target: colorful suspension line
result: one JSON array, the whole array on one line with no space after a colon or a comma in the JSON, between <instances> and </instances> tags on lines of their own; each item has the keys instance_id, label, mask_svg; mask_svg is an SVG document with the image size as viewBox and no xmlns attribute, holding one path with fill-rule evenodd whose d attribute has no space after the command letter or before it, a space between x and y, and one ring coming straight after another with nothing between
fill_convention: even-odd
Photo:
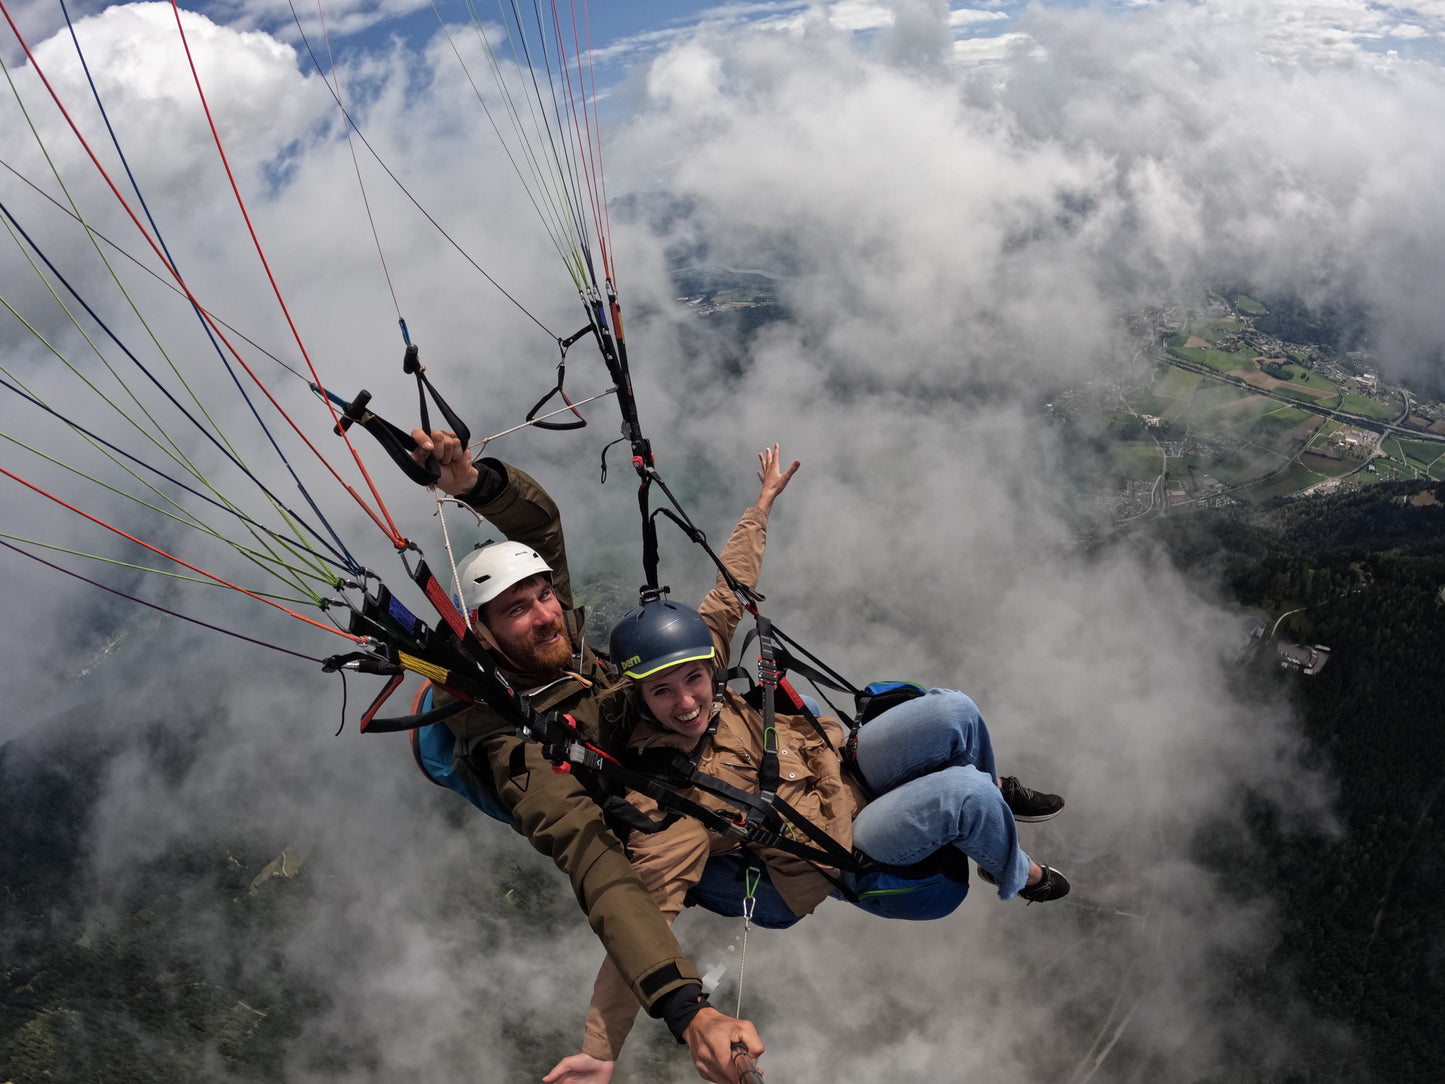
<instances>
[{"instance_id":1,"label":"colorful suspension line","mask_svg":"<svg viewBox=\"0 0 1445 1084\"><path fill-rule=\"evenodd\" d=\"M177 0L171 0L178 31L205 115L234 196L274 294L309 371L318 385L324 387L285 302L255 230L232 170L204 92L184 28ZM359 455L343 433L343 438L376 503L376 510L385 521L376 520L397 548L404 549L407 543L396 527ZM333 423L339 425L340 419L328 401L327 406L331 412Z\"/></svg>"},{"instance_id":2,"label":"colorful suspension line","mask_svg":"<svg viewBox=\"0 0 1445 1084\"><path fill-rule=\"evenodd\" d=\"M259 426L313 512L341 550L347 549L314 500L266 423L222 349L197 302L191 298L191 304L204 333ZM72 42L101 116L133 190L168 264L179 273L179 269L133 173L93 78L64 0L60 1ZM192 391L191 398L215 427L214 423ZM172 370L190 392L189 386L172 364ZM234 447L227 441L227 445L234 452ZM352 566L360 571L353 559Z\"/></svg>"},{"instance_id":3,"label":"colorful suspension line","mask_svg":"<svg viewBox=\"0 0 1445 1084\"><path fill-rule=\"evenodd\" d=\"M0 472L25 487L93 523L168 560L172 561L221 586L228 587L313 626L343 637L357 643L366 643L366 638L351 634L308 617L197 567L98 518L53 495L41 487L30 482L1 465Z\"/></svg>"},{"instance_id":4,"label":"colorful suspension line","mask_svg":"<svg viewBox=\"0 0 1445 1084\"><path fill-rule=\"evenodd\" d=\"M434 1L432 7L439 25L495 134L576 288L584 291L587 285L586 268L578 256L582 241L575 231L576 221L570 210L563 180L546 163L546 156L539 149L545 142L540 135L545 121L539 121L532 95L522 94L536 139L535 144L523 120L514 95L472 0L466 0L473 29L490 69L517 144L515 152L467 66ZM515 41L511 29L503 16L502 24L510 41ZM512 54L519 69L524 66L513 43ZM519 159L525 162L531 181L524 174Z\"/></svg>"},{"instance_id":5,"label":"colorful suspension line","mask_svg":"<svg viewBox=\"0 0 1445 1084\"><path fill-rule=\"evenodd\" d=\"M187 583L193 583L208 587L220 587L214 581L108 557L73 549L54 543L49 543L0 531L0 538L16 543L40 548L99 563L132 570ZM257 590L253 593L262 598L303 606L315 603L317 599L294 598L273 592Z\"/></svg>"},{"instance_id":6,"label":"colorful suspension line","mask_svg":"<svg viewBox=\"0 0 1445 1084\"><path fill-rule=\"evenodd\" d=\"M6 161L0 158L0 167L6 170L35 193L107 246L161 286L183 299L187 296L174 283L163 278L113 239L86 222L72 209L65 206ZM244 342L303 382L309 382L305 376L277 355L255 341L209 309L202 309L205 315L234 336Z\"/></svg>"},{"instance_id":7,"label":"colorful suspension line","mask_svg":"<svg viewBox=\"0 0 1445 1084\"><path fill-rule=\"evenodd\" d=\"M240 640L299 658L306 661L321 664L322 660L200 620L177 612L106 585L46 560L6 541L0 539L0 545L54 570L120 597L167 615Z\"/></svg>"},{"instance_id":8,"label":"colorful suspension line","mask_svg":"<svg viewBox=\"0 0 1445 1084\"><path fill-rule=\"evenodd\" d=\"M131 350L78 292L24 229L5 204L0 200L0 212L71 296L104 333L194 427L245 475L250 478L274 505L298 522L304 523L304 518L297 515L238 459L230 451L206 426L202 425ZM339 549L333 551L349 570L359 574L362 568L349 554L335 533L330 532ZM311 528L307 528L319 542L326 543Z\"/></svg>"},{"instance_id":9,"label":"colorful suspension line","mask_svg":"<svg viewBox=\"0 0 1445 1084\"><path fill-rule=\"evenodd\" d=\"M78 127L43 70L38 64L32 50L12 17L6 0L0 0L0 10L34 70L99 174L154 252L175 279L189 300L198 304L185 281L165 258L159 247L142 224L80 132ZM276 410L287 422L295 433L343 488L361 507L368 516L398 548L403 548L407 543L395 529L383 507L380 512L372 508L336 471L294 421L246 363L234 346L219 331L213 322L212 328L232 355L266 396ZM178 8L173 4L178 26L181 30L183 43L185 39ZM347 445L359 465L359 457L348 441ZM234 177L226 167L238 199L240 194L235 188ZM314 369L302 346L303 355L315 376ZM196 83L199 91L199 80L197 76ZM332 411L333 422L337 415ZM193 77L196 72L192 63ZM212 122L213 136L216 131ZM187 54L189 59L189 48L187 44ZM295 334L294 322L291 327ZM362 467L363 477L366 470ZM373 495L376 489L372 486Z\"/></svg>"},{"instance_id":10,"label":"colorful suspension line","mask_svg":"<svg viewBox=\"0 0 1445 1084\"><path fill-rule=\"evenodd\" d=\"M137 457L62 414L21 387L1 378L0 385L84 436L90 441L156 475L161 479L222 511L239 519L251 529L265 533L288 548L297 549L319 563L330 563L347 572L353 571L353 563L333 551L329 556L300 544L296 540L262 524L236 507L191 486ZM15 439L5 434L0 434L11 441ZM62 466L67 466L57 460L50 459ZM121 494L136 500L131 494ZM334 577L328 582L337 583Z\"/></svg>"},{"instance_id":11,"label":"colorful suspension line","mask_svg":"<svg viewBox=\"0 0 1445 1084\"><path fill-rule=\"evenodd\" d=\"M416 198L371 144L365 134L329 83L323 80L351 131L355 132L373 158L401 192L427 221L457 252L469 264L491 285L550 338L557 339L556 334L493 277L451 236L441 224ZM292 10L298 31L310 57L318 72L323 69L292 5Z\"/></svg>"},{"instance_id":12,"label":"colorful suspension line","mask_svg":"<svg viewBox=\"0 0 1445 1084\"><path fill-rule=\"evenodd\" d=\"M589 95L581 67L582 49L577 36L577 22L574 9L572 13L573 51L577 80L575 93L571 76L566 64L562 28L555 1L552 10L562 68L566 82L569 106L592 211L592 220L596 230L604 278L609 283L615 283L614 271L609 258L610 220L606 205L605 177L602 169L600 119L597 113L595 74L592 69L592 56L590 36L590 19L586 19L586 8L584 3L584 16L588 30L588 69L592 76L592 91ZM587 133L585 140L577 122L577 96L582 100L581 116ZM592 110L589 115L586 103L591 100Z\"/></svg>"},{"instance_id":13,"label":"colorful suspension line","mask_svg":"<svg viewBox=\"0 0 1445 1084\"><path fill-rule=\"evenodd\" d=\"M399 322L403 322L400 308L364 183L351 134L350 122L344 122L348 148L360 193L381 266ZM317 11L328 58L329 81L323 74L323 83L327 84L338 105L342 104L340 77L336 70L321 0L317 0ZM287 0L295 20L299 23L293 2ZM336 85L331 86L332 79Z\"/></svg>"}]
</instances>

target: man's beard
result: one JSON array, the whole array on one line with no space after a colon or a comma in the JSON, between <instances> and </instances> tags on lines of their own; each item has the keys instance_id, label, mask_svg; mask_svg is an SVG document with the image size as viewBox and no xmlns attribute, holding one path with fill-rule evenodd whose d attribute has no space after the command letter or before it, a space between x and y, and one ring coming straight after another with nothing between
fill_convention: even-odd
<instances>
[{"instance_id":1,"label":"man's beard","mask_svg":"<svg viewBox=\"0 0 1445 1084\"><path fill-rule=\"evenodd\" d=\"M563 618L559 616L555 624L524 639L509 639L499 642L499 646L509 661L519 673L532 674L549 677L559 675L569 667L572 661L572 648ZM556 633L560 639L550 644L541 643Z\"/></svg>"}]
</instances>

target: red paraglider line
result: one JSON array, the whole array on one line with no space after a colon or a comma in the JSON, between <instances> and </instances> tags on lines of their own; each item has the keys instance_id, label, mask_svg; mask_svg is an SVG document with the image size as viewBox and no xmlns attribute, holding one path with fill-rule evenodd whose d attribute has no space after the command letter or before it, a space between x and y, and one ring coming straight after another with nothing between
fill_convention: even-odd
<instances>
[{"instance_id":1,"label":"red paraglider line","mask_svg":"<svg viewBox=\"0 0 1445 1084\"><path fill-rule=\"evenodd\" d=\"M184 567L220 585L237 591L306 623L340 636L359 644L365 644L367 640L299 613L193 565L114 526L80 509L23 478L0 465L0 472L34 492L79 515L93 523Z\"/></svg>"},{"instance_id":2,"label":"red paraglider line","mask_svg":"<svg viewBox=\"0 0 1445 1084\"><path fill-rule=\"evenodd\" d=\"M352 496L367 514L398 548L403 548L406 544L383 506L382 513L385 517L385 522L341 476L290 417L260 379L250 367L192 292L180 274L167 258L133 210L91 148L62 102L58 94L36 59L28 43L16 24L5 0L0 0L0 11L25 54L32 68L40 79L56 106L99 173L153 252L174 279L187 298L202 314L220 340L257 386L305 444L345 490ZM307 364L318 384L321 384L307 355ZM347 444L360 467L360 459L348 439ZM375 495L375 488L362 466L362 472ZM340 422L335 410L327 402L334 421ZM179 26L179 9L175 10ZM268 265L266 274L270 275L270 270ZM227 171L230 176L230 168L228 163ZM294 323L291 329L295 335ZM287 311L287 321L291 319ZM302 346L303 357L306 352ZM297 341L300 346L299 335ZM208 119L210 114L207 108Z\"/></svg>"}]
</instances>

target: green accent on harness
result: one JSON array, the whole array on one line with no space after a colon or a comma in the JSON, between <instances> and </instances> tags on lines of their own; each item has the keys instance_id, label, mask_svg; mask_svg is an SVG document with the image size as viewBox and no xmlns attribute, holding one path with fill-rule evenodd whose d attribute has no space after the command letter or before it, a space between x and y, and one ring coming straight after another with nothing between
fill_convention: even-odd
<instances>
[{"instance_id":1,"label":"green accent on harness","mask_svg":"<svg viewBox=\"0 0 1445 1084\"><path fill-rule=\"evenodd\" d=\"M895 896L907 894L931 886L923 883L899 888L870 890L858 894L860 899L878 897Z\"/></svg>"}]
</instances>

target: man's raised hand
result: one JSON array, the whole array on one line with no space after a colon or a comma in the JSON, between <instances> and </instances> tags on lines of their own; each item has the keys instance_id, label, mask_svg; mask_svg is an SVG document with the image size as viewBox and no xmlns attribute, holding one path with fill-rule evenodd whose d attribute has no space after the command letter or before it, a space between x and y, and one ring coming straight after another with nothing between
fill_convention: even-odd
<instances>
[{"instance_id":1,"label":"man's raised hand","mask_svg":"<svg viewBox=\"0 0 1445 1084\"><path fill-rule=\"evenodd\" d=\"M476 485L479 474L471 460L468 449L453 432L436 430L428 434L425 430L418 428L412 430L411 435L418 447L412 454L413 460L423 466L431 455L436 455L441 472L436 485L451 496L460 496L466 493Z\"/></svg>"}]
</instances>

